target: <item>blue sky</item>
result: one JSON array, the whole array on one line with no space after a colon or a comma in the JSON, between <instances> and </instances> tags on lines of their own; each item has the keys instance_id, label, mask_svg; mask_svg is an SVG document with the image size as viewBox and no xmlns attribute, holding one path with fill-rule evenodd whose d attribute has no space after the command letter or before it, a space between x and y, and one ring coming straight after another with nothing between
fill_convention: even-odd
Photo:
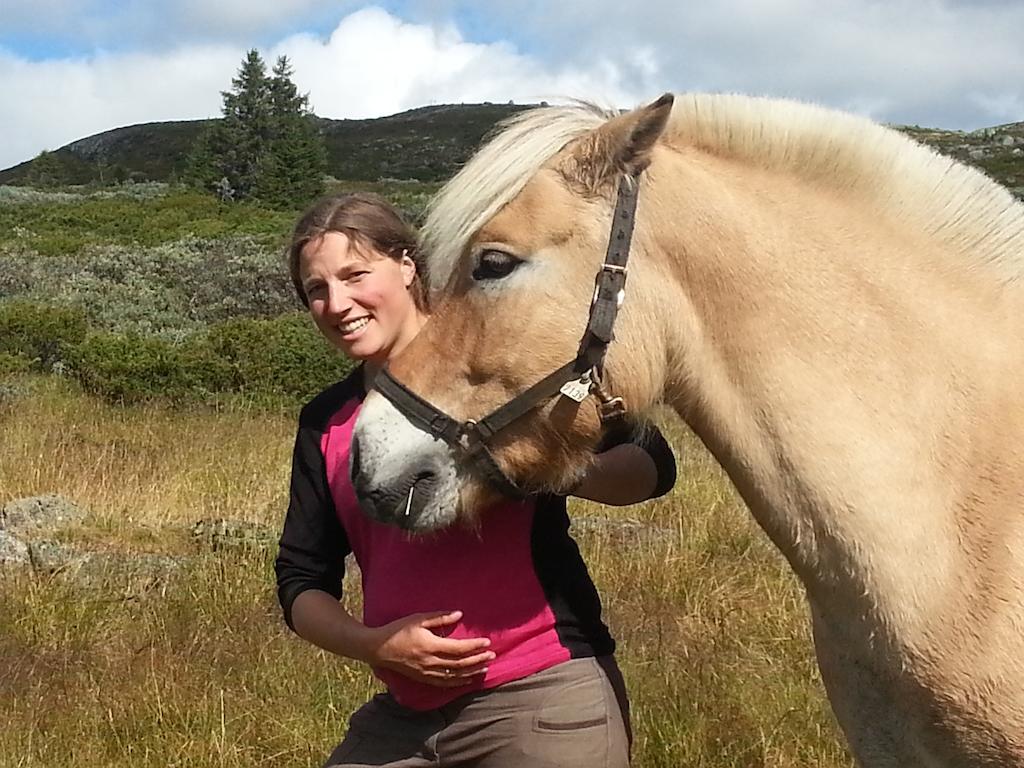
<instances>
[{"instance_id":1,"label":"blue sky","mask_svg":"<svg viewBox=\"0 0 1024 768\"><path fill-rule=\"evenodd\" d=\"M296 80L320 115L333 118L378 116L429 103L586 98L618 106L631 106L668 90L728 91L797 98L862 113L882 121L968 129L1024 120L1024 0L718 0L714 3L679 0L559 0L492 0L483 4L456 0L386 0L374 4L345 0L33 0L0 0L0 169L93 133L131 123L216 116L221 97L247 48L258 47L268 60L285 53L292 59Z\"/></svg>"}]
</instances>

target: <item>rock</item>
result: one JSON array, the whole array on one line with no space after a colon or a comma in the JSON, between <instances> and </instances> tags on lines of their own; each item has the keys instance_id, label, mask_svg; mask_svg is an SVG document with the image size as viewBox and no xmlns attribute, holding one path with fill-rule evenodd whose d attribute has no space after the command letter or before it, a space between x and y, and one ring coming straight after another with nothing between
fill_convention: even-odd
<instances>
[{"instance_id":1,"label":"rock","mask_svg":"<svg viewBox=\"0 0 1024 768\"><path fill-rule=\"evenodd\" d=\"M634 543L649 541L663 541L675 534L675 530L664 526L653 525L639 520L628 518L618 518L598 516L573 516L572 521L572 530L574 534L590 534L600 536L618 542L628 541Z\"/></svg>"},{"instance_id":2,"label":"rock","mask_svg":"<svg viewBox=\"0 0 1024 768\"><path fill-rule=\"evenodd\" d=\"M47 573L51 573L72 568L79 569L94 557L91 553L79 551L73 548L51 541L37 541L29 544L28 548L32 565L35 570Z\"/></svg>"},{"instance_id":3,"label":"rock","mask_svg":"<svg viewBox=\"0 0 1024 768\"><path fill-rule=\"evenodd\" d=\"M974 160L978 160L986 158L989 154L987 150L983 148L977 148L971 149L968 152L969 157Z\"/></svg>"},{"instance_id":4,"label":"rock","mask_svg":"<svg viewBox=\"0 0 1024 768\"><path fill-rule=\"evenodd\" d=\"M7 406L13 406L27 394L25 388L17 385L5 382L0 384L0 407Z\"/></svg>"},{"instance_id":5,"label":"rock","mask_svg":"<svg viewBox=\"0 0 1024 768\"><path fill-rule=\"evenodd\" d=\"M44 495L15 500L0 508L0 530L4 529L15 532L57 524L65 525L82 519L86 514L85 510L60 495Z\"/></svg>"},{"instance_id":6,"label":"rock","mask_svg":"<svg viewBox=\"0 0 1024 768\"><path fill-rule=\"evenodd\" d=\"M1015 138L1010 135L1003 135L999 141L1002 146L1013 146L1015 143Z\"/></svg>"},{"instance_id":7,"label":"rock","mask_svg":"<svg viewBox=\"0 0 1024 768\"><path fill-rule=\"evenodd\" d=\"M194 540L214 551L225 549L263 549L276 544L276 535L269 527L240 520L222 519L205 519L197 522L191 527L191 533Z\"/></svg>"},{"instance_id":8,"label":"rock","mask_svg":"<svg viewBox=\"0 0 1024 768\"><path fill-rule=\"evenodd\" d=\"M33 570L41 574L56 574L82 584L98 584L114 578L120 581L127 579L131 582L146 585L163 578L186 562L186 558L159 555L85 551L52 541L39 541L28 544L29 557Z\"/></svg>"},{"instance_id":9,"label":"rock","mask_svg":"<svg viewBox=\"0 0 1024 768\"><path fill-rule=\"evenodd\" d=\"M26 565L30 563L29 549L26 544L6 531L0 529L0 567L10 565Z\"/></svg>"}]
</instances>

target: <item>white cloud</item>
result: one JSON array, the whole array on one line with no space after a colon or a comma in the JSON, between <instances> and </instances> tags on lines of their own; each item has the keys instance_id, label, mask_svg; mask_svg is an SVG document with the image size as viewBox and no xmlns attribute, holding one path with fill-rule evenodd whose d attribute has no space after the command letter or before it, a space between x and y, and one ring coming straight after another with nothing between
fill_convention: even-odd
<instances>
[{"instance_id":1,"label":"white cloud","mask_svg":"<svg viewBox=\"0 0 1024 768\"><path fill-rule=\"evenodd\" d=\"M346 16L326 41L307 35L290 36L267 52L268 68L279 54L289 55L300 90L309 92L315 112L323 117L350 118L386 115L429 103L484 101L534 101L546 98L587 96L612 104L634 100L619 84L616 68L609 65L589 73L578 70L549 71L540 62L519 54L505 43L483 45L465 42L453 26L409 25L379 9L370 8ZM245 51L231 46L188 46L163 54L102 53L88 58L33 62L0 52L0 119L7 140L0 144L0 169L94 133L132 123L208 117L219 114L222 90L227 89Z\"/></svg>"},{"instance_id":2,"label":"white cloud","mask_svg":"<svg viewBox=\"0 0 1024 768\"><path fill-rule=\"evenodd\" d=\"M365 117L383 115L430 103L497 101L532 101L585 96L609 103L621 103L635 97L622 87L616 67L592 67L587 71L576 67L548 68L536 59L518 53L508 43L478 44L465 41L450 23L437 26L407 24L382 10L371 8L352 14L343 21L326 42L305 35L288 38L274 48L273 55L285 54L292 61L299 90L308 91L316 114L327 117Z\"/></svg>"},{"instance_id":3,"label":"white cloud","mask_svg":"<svg viewBox=\"0 0 1024 768\"><path fill-rule=\"evenodd\" d=\"M92 133L134 122L205 117L218 114L221 98L247 47L245 34L311 27L300 20L330 12L341 18L327 37L279 32L266 52L269 65L279 53L290 56L299 88L309 92L315 112L326 117L370 117L431 103L585 98L625 107L669 90L731 91L796 97L861 112L884 121L967 128L1024 120L1024 1L1007 0L721 0L715 3L639 0L624 5L618 0L494 0L486 6L455 0L403 0L405 20L371 6L342 17L358 0L226 0L219 4L190 0L171 0L154 13L148 0L123 0L117 20L128 44L150 53L107 52L74 59L30 62L0 48L0 168ZM81 28L82 40L110 34L112 0L32 0ZM483 29L493 39L497 30L508 30L506 41L480 43L466 37ZM0 0L24 21L29 0ZM166 33L159 43L152 42L154 28Z\"/></svg>"},{"instance_id":4,"label":"white cloud","mask_svg":"<svg viewBox=\"0 0 1024 768\"><path fill-rule=\"evenodd\" d=\"M119 126L143 122L206 117L217 113L220 102L219 90L223 88L241 59L240 51L213 47L197 47L180 50L165 56L133 54L101 54L85 59L31 62L0 52L0 122L3 126L4 140L0 145L0 167L6 167L32 157L43 149L54 149L76 139Z\"/></svg>"},{"instance_id":5,"label":"white cloud","mask_svg":"<svg viewBox=\"0 0 1024 768\"><path fill-rule=\"evenodd\" d=\"M552 66L580 66L600 55L619 65L625 89L640 90L650 75L629 61L637 50L647 50L660 79L659 89L729 91L798 97L844 108L869 108L876 119L951 127L974 127L1000 121L1024 119L1024 114L1008 115L1004 109L992 111L983 105L1012 105L1024 98L1024 3L1016 0L722 0L712 3L646 0L626 4L615 0L503 0L488 5L489 16L500 16L499 26L513 30ZM413 0L412 5L427 15L435 0Z\"/></svg>"}]
</instances>

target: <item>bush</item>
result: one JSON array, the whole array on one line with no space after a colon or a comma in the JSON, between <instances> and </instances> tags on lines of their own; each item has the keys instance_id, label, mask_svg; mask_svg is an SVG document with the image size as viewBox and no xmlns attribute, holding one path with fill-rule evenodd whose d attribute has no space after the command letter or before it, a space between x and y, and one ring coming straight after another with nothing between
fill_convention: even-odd
<instances>
[{"instance_id":1,"label":"bush","mask_svg":"<svg viewBox=\"0 0 1024 768\"><path fill-rule=\"evenodd\" d=\"M236 394L257 399L282 399L292 402L304 401L352 370L352 363L332 349L302 314L290 314L268 320L239 319L214 325L207 331L190 335L180 342L134 334L93 333L71 351L68 362L71 371L85 390L114 402L169 401L174 403L211 402L226 394Z\"/></svg>"},{"instance_id":2,"label":"bush","mask_svg":"<svg viewBox=\"0 0 1024 768\"><path fill-rule=\"evenodd\" d=\"M149 248L117 245L89 246L74 256L41 257L26 247L0 247L0 294L40 303L48 302L55 284L61 284L60 296L53 299L64 305L81 307L87 314L92 328L111 332L161 336L177 340L212 323L243 317L274 318L299 306L280 252L249 236L207 240L190 237Z\"/></svg>"},{"instance_id":3,"label":"bush","mask_svg":"<svg viewBox=\"0 0 1024 768\"><path fill-rule=\"evenodd\" d=\"M26 357L5 352L0 352L0 376L7 376L14 374L24 373L30 371L32 367L32 361Z\"/></svg>"},{"instance_id":4,"label":"bush","mask_svg":"<svg viewBox=\"0 0 1024 768\"><path fill-rule=\"evenodd\" d=\"M246 394L259 393L281 395L297 399L307 399L347 374L353 367L353 363L328 345L304 314L295 313L268 320L252 319L239 319L216 324L206 333L206 342L213 357L229 367L231 374L231 391Z\"/></svg>"},{"instance_id":5,"label":"bush","mask_svg":"<svg viewBox=\"0 0 1024 768\"><path fill-rule=\"evenodd\" d=\"M20 357L30 362L32 367L38 370L48 370L65 356L67 351L86 338L87 324L84 312L75 308L39 305L24 301L18 300L0 304L0 353Z\"/></svg>"},{"instance_id":6,"label":"bush","mask_svg":"<svg viewBox=\"0 0 1024 768\"><path fill-rule=\"evenodd\" d=\"M72 350L68 361L71 371L85 390L115 402L137 402L155 400L178 402L207 399L212 394L227 388L230 378L227 368L205 353L201 345L190 343L177 344L160 338L106 333L93 333Z\"/></svg>"}]
</instances>

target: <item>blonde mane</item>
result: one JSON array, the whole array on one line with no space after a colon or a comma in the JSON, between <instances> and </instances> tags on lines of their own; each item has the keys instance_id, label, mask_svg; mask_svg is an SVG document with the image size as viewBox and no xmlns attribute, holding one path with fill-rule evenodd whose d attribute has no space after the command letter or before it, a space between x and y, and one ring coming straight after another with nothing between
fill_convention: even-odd
<instances>
[{"instance_id":1,"label":"blonde mane","mask_svg":"<svg viewBox=\"0 0 1024 768\"><path fill-rule=\"evenodd\" d=\"M994 267L1006 282L1024 278L1024 206L1004 188L978 171L916 143L904 135L861 117L797 102L734 95L678 94L662 140L668 144L688 145L771 169L782 169L850 191L874 205L885 217L914 224L955 251ZM472 235L520 192L541 166L577 137L602 125L613 113L589 105L540 108L524 112L504 124L502 128L437 195L430 205L423 231L429 286L434 292L445 287Z\"/></svg>"}]
</instances>

